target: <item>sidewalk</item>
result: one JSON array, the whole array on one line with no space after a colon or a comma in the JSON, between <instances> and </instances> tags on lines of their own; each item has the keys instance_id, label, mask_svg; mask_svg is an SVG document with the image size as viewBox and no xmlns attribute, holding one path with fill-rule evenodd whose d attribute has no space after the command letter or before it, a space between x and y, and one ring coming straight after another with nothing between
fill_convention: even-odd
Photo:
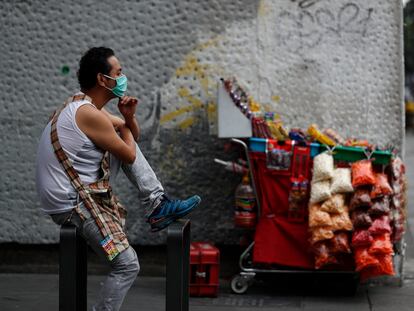
<instances>
[{"instance_id":1,"label":"sidewalk","mask_svg":"<svg viewBox=\"0 0 414 311\"><path fill-rule=\"evenodd\" d=\"M295 284L287 290L282 291L274 289L271 282L257 284L251 287L246 295L235 295L230 292L228 280L222 280L219 298L190 298L190 310L196 311L213 310L273 310L277 309L290 310L340 311L379 310L414 310L414 241L412 233L414 226L414 203L409 208L409 231L406 236L408 246L406 262L406 278L403 288L398 287L392 280L383 285L360 286L355 296L327 295L323 293L316 294L298 290ZM58 276L53 274L0 274L0 311L19 310L41 311L46 310L52 311L58 310ZM157 311L165 310L165 279L158 277L138 277L128 294L121 310L126 311L146 310ZM409 202L414 202L414 134L407 134L406 153L407 174L409 179ZM105 277L101 275L88 275L88 310L90 310L92 302L96 299L99 283L103 281ZM278 283L277 279L273 280L274 284ZM298 281L298 285L302 284Z\"/></svg>"}]
</instances>

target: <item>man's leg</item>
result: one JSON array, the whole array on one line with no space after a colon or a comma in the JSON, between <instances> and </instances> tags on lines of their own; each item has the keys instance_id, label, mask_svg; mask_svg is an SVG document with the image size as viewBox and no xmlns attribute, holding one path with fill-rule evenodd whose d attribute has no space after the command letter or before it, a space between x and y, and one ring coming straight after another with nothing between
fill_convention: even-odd
<instances>
[{"instance_id":1,"label":"man's leg","mask_svg":"<svg viewBox=\"0 0 414 311\"><path fill-rule=\"evenodd\" d=\"M98 311L105 310L119 310L128 291L139 273L140 267L137 255L132 245L118 255L111 261L108 260L105 253L100 244L100 242L103 238L99 228L87 209L81 204L81 210L89 217L83 221L74 211L52 216L53 221L60 225L67 222L74 224L80 231L81 236L84 238L94 251L103 261L109 265L111 269L100 290L98 300L92 309Z\"/></svg>"},{"instance_id":2,"label":"man's leg","mask_svg":"<svg viewBox=\"0 0 414 311\"><path fill-rule=\"evenodd\" d=\"M131 164L127 164L123 163L114 156L111 155L111 182L115 180L117 174L120 166L121 166L125 174L130 181L138 190L138 198L145 209L147 216L159 204L164 193L164 189L161 184L150 165L141 151L137 143L136 146L136 160Z\"/></svg>"}]
</instances>

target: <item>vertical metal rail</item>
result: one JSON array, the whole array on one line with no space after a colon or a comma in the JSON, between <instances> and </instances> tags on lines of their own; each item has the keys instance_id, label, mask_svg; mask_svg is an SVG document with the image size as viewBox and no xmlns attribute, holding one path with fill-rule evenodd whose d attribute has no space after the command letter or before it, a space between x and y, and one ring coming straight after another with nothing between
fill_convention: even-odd
<instances>
[{"instance_id":1,"label":"vertical metal rail","mask_svg":"<svg viewBox=\"0 0 414 311\"><path fill-rule=\"evenodd\" d=\"M87 311L87 243L80 235L77 229L74 225L68 224L62 226L60 230L59 280L59 311Z\"/></svg>"},{"instance_id":2,"label":"vertical metal rail","mask_svg":"<svg viewBox=\"0 0 414 311\"><path fill-rule=\"evenodd\" d=\"M189 311L189 279L190 257L190 241L191 237L190 232L190 220L179 220L168 226L167 249L167 267L166 290L166 311Z\"/></svg>"}]
</instances>

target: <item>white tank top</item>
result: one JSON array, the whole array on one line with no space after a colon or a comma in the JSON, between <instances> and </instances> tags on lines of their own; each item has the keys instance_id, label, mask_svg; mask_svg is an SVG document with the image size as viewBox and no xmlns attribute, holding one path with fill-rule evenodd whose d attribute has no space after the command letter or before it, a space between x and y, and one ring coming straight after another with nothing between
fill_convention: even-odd
<instances>
[{"instance_id":1,"label":"white tank top","mask_svg":"<svg viewBox=\"0 0 414 311\"><path fill-rule=\"evenodd\" d=\"M45 128L41 136L37 151L36 166L36 184L37 190L41 203L41 209L48 214L62 213L71 210L77 202L77 191L72 185L62 166L58 161L51 144L50 131L51 133L51 120ZM92 103L86 100L81 100L70 103L62 110L57 121L57 131L59 140L63 149L72 163L74 168L78 173L82 182L86 184L94 182L99 178L100 166L104 152L98 147L81 131L76 122L75 117L77 109L81 106L87 104L91 105L96 108Z\"/></svg>"}]
</instances>

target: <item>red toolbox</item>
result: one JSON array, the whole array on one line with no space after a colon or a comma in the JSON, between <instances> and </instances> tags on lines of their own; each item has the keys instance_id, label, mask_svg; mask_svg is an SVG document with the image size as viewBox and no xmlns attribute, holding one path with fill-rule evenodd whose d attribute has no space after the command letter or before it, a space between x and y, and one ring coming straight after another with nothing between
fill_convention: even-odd
<instances>
[{"instance_id":1,"label":"red toolbox","mask_svg":"<svg viewBox=\"0 0 414 311\"><path fill-rule=\"evenodd\" d=\"M215 297L218 295L219 281L219 272L220 252L215 246L210 243L204 242L192 242L190 248L190 296L208 297Z\"/></svg>"}]
</instances>

